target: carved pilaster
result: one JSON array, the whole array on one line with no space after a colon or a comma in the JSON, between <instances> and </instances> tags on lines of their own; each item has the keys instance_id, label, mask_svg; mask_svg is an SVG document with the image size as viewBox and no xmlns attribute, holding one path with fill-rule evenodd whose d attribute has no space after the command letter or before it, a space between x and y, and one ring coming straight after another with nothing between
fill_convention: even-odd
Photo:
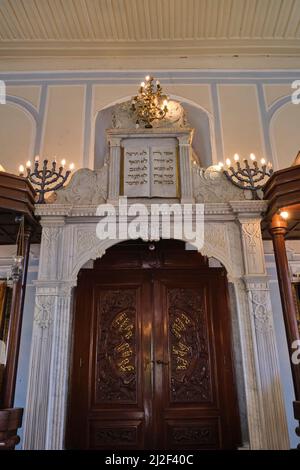
<instances>
[{"instance_id":1,"label":"carved pilaster","mask_svg":"<svg viewBox=\"0 0 300 470\"><path fill-rule=\"evenodd\" d=\"M240 225L243 248L243 255L245 271L244 279L248 298L248 309L251 319L252 341L256 358L256 364L257 384L262 407L261 414L264 420L263 427L265 431L264 447L270 449L289 449L289 441L280 375L278 355L275 336L270 295L265 265L264 255L260 225L261 217L260 212L246 212L239 202L235 207Z\"/></svg>"},{"instance_id":2,"label":"carved pilaster","mask_svg":"<svg viewBox=\"0 0 300 470\"><path fill-rule=\"evenodd\" d=\"M256 346L256 352L258 363L262 401L264 411L266 443L268 449L289 449L289 442L287 424L281 384L278 355L275 334L273 324L273 319L270 295L267 278L261 278L257 277L246 277L245 280L251 317L254 340L253 342Z\"/></svg>"},{"instance_id":3,"label":"carved pilaster","mask_svg":"<svg viewBox=\"0 0 300 470\"><path fill-rule=\"evenodd\" d=\"M34 316L34 320L27 400L26 408L24 436L24 449L63 449L64 427L66 408L67 387L69 364L69 338L71 329L70 324L70 305L71 285L66 283L47 286L37 284L36 301Z\"/></svg>"},{"instance_id":4,"label":"carved pilaster","mask_svg":"<svg viewBox=\"0 0 300 470\"><path fill-rule=\"evenodd\" d=\"M191 162L191 138L190 134L186 134L188 135L178 136L179 146L180 174L181 199L181 203L194 203L193 190L193 184Z\"/></svg>"},{"instance_id":5,"label":"carved pilaster","mask_svg":"<svg viewBox=\"0 0 300 470\"><path fill-rule=\"evenodd\" d=\"M243 247L245 267L246 273L252 275L250 274L265 275L265 270L264 253L262 240L260 224L261 218L259 217L257 218L240 218L241 230Z\"/></svg>"},{"instance_id":6,"label":"carved pilaster","mask_svg":"<svg viewBox=\"0 0 300 470\"><path fill-rule=\"evenodd\" d=\"M230 279L234 287L236 306L240 335L241 355L244 374L244 383L246 400L247 418L250 446L252 450L267 449L267 443L265 429L265 424L263 403L261 391L260 375L257 369L258 362L255 345L253 343L253 333L248 298L244 281L240 278Z\"/></svg>"},{"instance_id":7,"label":"carved pilaster","mask_svg":"<svg viewBox=\"0 0 300 470\"><path fill-rule=\"evenodd\" d=\"M42 217L41 224L43 228L42 234L40 258L39 273L38 278L41 280L56 280L61 259L60 248L65 220L64 216L50 217L52 218Z\"/></svg>"},{"instance_id":8,"label":"carved pilaster","mask_svg":"<svg viewBox=\"0 0 300 470\"><path fill-rule=\"evenodd\" d=\"M121 138L117 137L110 137L109 142L110 146L109 169L109 175L108 198L108 203L114 203L118 201L120 189L120 169L121 147Z\"/></svg>"}]
</instances>

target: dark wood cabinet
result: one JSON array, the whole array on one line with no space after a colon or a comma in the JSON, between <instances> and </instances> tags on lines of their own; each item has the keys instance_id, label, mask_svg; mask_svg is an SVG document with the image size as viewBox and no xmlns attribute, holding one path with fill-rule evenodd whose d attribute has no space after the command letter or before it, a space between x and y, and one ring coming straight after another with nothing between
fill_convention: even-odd
<instances>
[{"instance_id":1,"label":"dark wood cabinet","mask_svg":"<svg viewBox=\"0 0 300 470\"><path fill-rule=\"evenodd\" d=\"M208 267L204 258L198 253L184 250L184 243L171 241L152 244L135 242L122 244L110 250L101 260L97 261L94 269L80 271L76 295L73 361L67 439L67 448L98 449L205 449L235 448L239 443L239 421L231 355L230 322L227 297L226 272L222 269L212 269Z\"/></svg>"}]
</instances>

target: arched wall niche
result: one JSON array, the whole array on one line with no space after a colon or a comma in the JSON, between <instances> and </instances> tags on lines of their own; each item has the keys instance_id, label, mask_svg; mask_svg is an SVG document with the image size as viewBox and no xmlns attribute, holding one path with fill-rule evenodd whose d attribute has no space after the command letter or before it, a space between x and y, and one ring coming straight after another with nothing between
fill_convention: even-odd
<instances>
[{"instance_id":1,"label":"arched wall niche","mask_svg":"<svg viewBox=\"0 0 300 470\"><path fill-rule=\"evenodd\" d=\"M289 96L277 101L273 107L270 124L270 133L273 156L277 169L282 169L291 166L297 155L300 149L300 135L299 131L300 113L300 105L293 104Z\"/></svg>"},{"instance_id":2,"label":"arched wall niche","mask_svg":"<svg viewBox=\"0 0 300 470\"><path fill-rule=\"evenodd\" d=\"M183 97L170 94L170 98L181 103L186 113L187 119L191 126L195 131L192 146L199 163L202 167L207 167L216 162L214 136L214 132L212 115L207 110L196 103ZM132 98L128 96L122 99L112 103L97 112L94 121L94 169L98 169L102 167L105 159L108 154L108 145L106 137L106 129L110 128L112 124L112 117L113 109L116 104L124 102Z\"/></svg>"},{"instance_id":3,"label":"arched wall niche","mask_svg":"<svg viewBox=\"0 0 300 470\"><path fill-rule=\"evenodd\" d=\"M0 123L1 121L0 131L1 152L6 161L1 162L7 172L13 173L17 173L19 165L22 164L28 160L32 159L34 152L34 146L36 131L36 112L32 106L24 100L11 96L6 96L6 104L0 106Z\"/></svg>"}]
</instances>

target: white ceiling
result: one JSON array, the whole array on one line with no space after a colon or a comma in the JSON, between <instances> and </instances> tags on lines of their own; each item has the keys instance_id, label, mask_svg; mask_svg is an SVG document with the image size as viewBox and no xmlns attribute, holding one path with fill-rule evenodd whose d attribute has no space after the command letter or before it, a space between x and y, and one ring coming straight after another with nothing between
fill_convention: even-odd
<instances>
[{"instance_id":1,"label":"white ceiling","mask_svg":"<svg viewBox=\"0 0 300 470\"><path fill-rule=\"evenodd\" d=\"M300 56L300 0L4 0L0 1L0 57L51 57L55 56L92 57L174 56L243 55Z\"/></svg>"}]
</instances>

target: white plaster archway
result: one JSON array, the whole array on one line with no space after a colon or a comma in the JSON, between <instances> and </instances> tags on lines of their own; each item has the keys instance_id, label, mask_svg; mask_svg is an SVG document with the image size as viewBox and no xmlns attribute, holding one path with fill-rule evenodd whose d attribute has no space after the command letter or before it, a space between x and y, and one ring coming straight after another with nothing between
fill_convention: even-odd
<instances>
[{"instance_id":1,"label":"white plaster archway","mask_svg":"<svg viewBox=\"0 0 300 470\"><path fill-rule=\"evenodd\" d=\"M112 240L100 241L96 235L96 207L54 204L39 206L38 213L42 218L43 227L40 264L37 284L30 370L24 432L24 449L63 449L68 389L68 375L70 367L70 341L72 325L72 289L76 284L78 271L87 261L102 256L106 249L120 241ZM242 352L243 378L245 385L247 418L249 431L250 449L289 449L289 444L277 353L268 283L265 268L260 227L261 212L265 209L265 201L236 201L231 203L206 204L205 242L201 254L219 259L227 270L229 281L234 285L237 311L239 338Z\"/></svg>"}]
</instances>

